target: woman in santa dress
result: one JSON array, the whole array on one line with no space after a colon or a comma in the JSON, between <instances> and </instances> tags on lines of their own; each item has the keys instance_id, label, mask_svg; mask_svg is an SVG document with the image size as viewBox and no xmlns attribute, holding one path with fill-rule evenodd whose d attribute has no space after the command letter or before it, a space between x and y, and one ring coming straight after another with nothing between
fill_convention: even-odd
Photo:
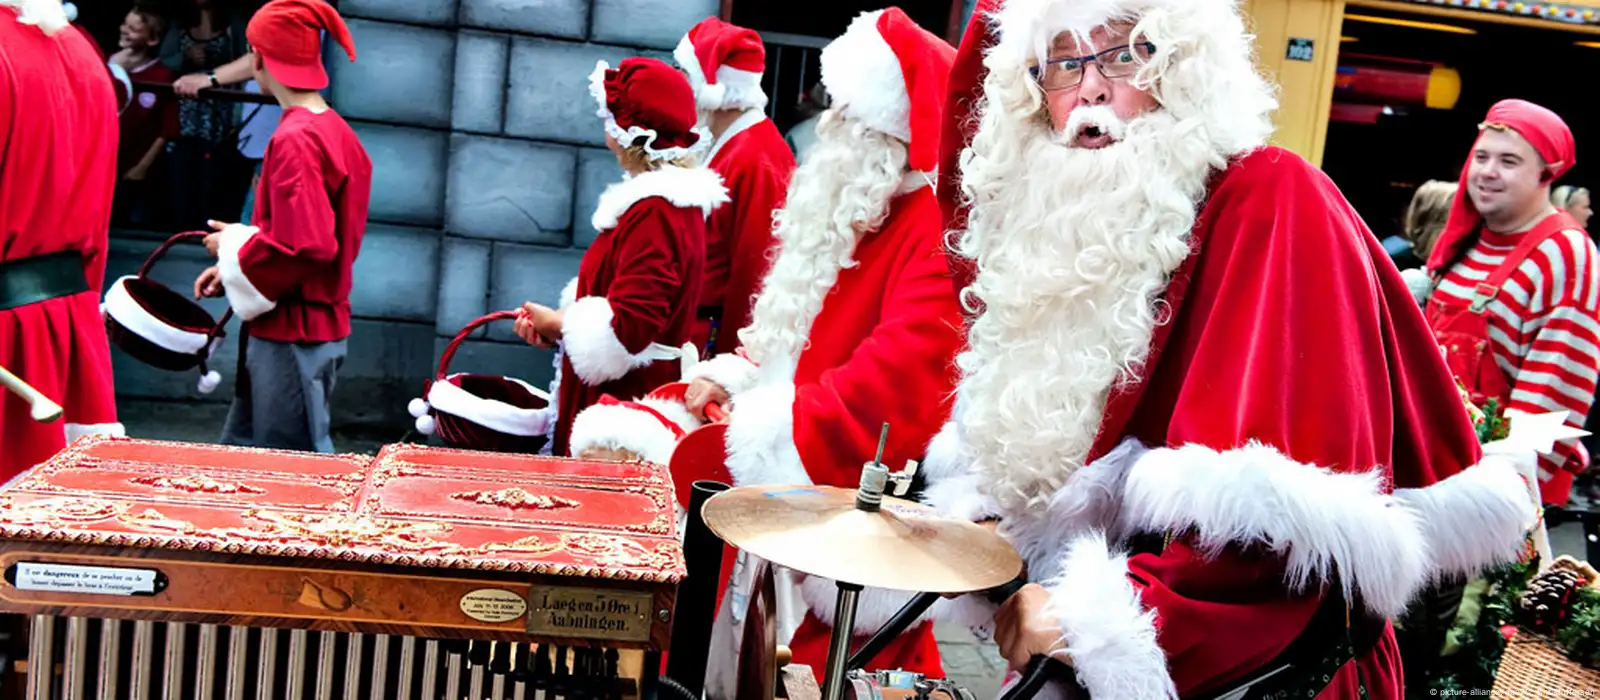
<instances>
[{"instance_id":1,"label":"woman in santa dress","mask_svg":"<svg viewBox=\"0 0 1600 700\"><path fill-rule=\"evenodd\" d=\"M555 405L559 413L552 441L552 453L565 456L574 416L606 395L623 401L640 397L659 386L679 380L685 343L690 343L703 272L706 216L729 198L717 174L693 163L692 152L702 137L694 129L697 117L692 89L683 74L654 58L628 58L613 70L602 60L591 77L591 92L598 102L608 144L626 175L602 194L592 221L599 235L586 252L571 291L571 302L556 310L529 301L515 325L517 334L532 345L547 347L559 342L563 350Z\"/></svg>"}]
</instances>

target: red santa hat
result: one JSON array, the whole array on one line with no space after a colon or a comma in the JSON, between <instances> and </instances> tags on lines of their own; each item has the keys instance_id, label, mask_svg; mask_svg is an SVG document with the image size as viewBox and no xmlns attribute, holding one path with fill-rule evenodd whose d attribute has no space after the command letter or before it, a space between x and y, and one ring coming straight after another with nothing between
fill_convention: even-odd
<instances>
[{"instance_id":1,"label":"red santa hat","mask_svg":"<svg viewBox=\"0 0 1600 700\"><path fill-rule=\"evenodd\" d=\"M607 133L623 146L640 145L653 160L671 160L690 155L703 134L695 129L697 118L692 90L683 75L658 59L634 57L623 60L615 71L604 61L599 61L590 76L590 91L596 102Z\"/></svg>"},{"instance_id":2,"label":"red santa hat","mask_svg":"<svg viewBox=\"0 0 1600 700\"><path fill-rule=\"evenodd\" d=\"M299 90L320 90L328 86L329 80L321 59L321 35L325 30L346 52L351 62L355 61L356 51L348 27L335 9L324 0L272 0L256 11L246 29L246 37L254 52L259 55L269 74L284 86Z\"/></svg>"},{"instance_id":3,"label":"red santa hat","mask_svg":"<svg viewBox=\"0 0 1600 700\"><path fill-rule=\"evenodd\" d=\"M475 319L461 330L445 348L435 377L426 384L423 398L412 399L407 410L414 417L416 432L426 435L438 434L447 446L464 449L535 454L544 446L555 420L555 412L550 405L549 394L513 377L449 372L449 365L460 346L471 333L481 326L494 321L517 319L520 311L500 311Z\"/></svg>"},{"instance_id":4,"label":"red santa hat","mask_svg":"<svg viewBox=\"0 0 1600 700\"><path fill-rule=\"evenodd\" d=\"M946 84L956 53L949 44L916 24L901 9L893 7L859 15L843 35L828 44L821 53L822 81L833 99L833 108L869 127L908 143L910 168L931 173L937 166L940 129L939 121L945 100Z\"/></svg>"},{"instance_id":5,"label":"red santa hat","mask_svg":"<svg viewBox=\"0 0 1600 700\"><path fill-rule=\"evenodd\" d=\"M147 365L175 372L197 369L202 373L197 386L201 393L211 393L219 384L222 376L206 364L222 341L225 326L232 314L231 309L217 320L195 301L149 277L148 272L172 245L183 242L201 242L207 234L200 231L175 235L155 250L135 275L121 277L113 282L106 291L101 308L110 341L129 355Z\"/></svg>"},{"instance_id":6,"label":"red santa hat","mask_svg":"<svg viewBox=\"0 0 1600 700\"><path fill-rule=\"evenodd\" d=\"M1575 165L1576 158L1574 138L1567 124L1554 112L1542 106L1519 99L1506 99L1492 106L1479 129L1506 129L1516 132L1536 150L1546 165L1547 183L1558 179ZM1456 260L1464 246L1478 233L1482 220L1468 194L1467 180L1471 165L1470 156L1463 166L1451 209L1444 228L1439 235L1427 264L1429 270L1439 272Z\"/></svg>"},{"instance_id":7,"label":"red santa hat","mask_svg":"<svg viewBox=\"0 0 1600 700\"><path fill-rule=\"evenodd\" d=\"M764 44L758 32L730 24L712 16L704 20L691 29L674 50L674 59L687 75L695 93L697 107L707 110L762 109L768 102L761 85L765 64Z\"/></svg>"}]
</instances>

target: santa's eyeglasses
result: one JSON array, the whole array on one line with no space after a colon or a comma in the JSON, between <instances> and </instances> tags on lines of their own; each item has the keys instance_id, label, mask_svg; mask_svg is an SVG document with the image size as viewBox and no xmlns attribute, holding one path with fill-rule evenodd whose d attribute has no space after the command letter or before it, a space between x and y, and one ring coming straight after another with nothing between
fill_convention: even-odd
<instances>
[{"instance_id":1,"label":"santa's eyeglasses","mask_svg":"<svg viewBox=\"0 0 1600 700\"><path fill-rule=\"evenodd\" d=\"M1073 57L1063 57L1046 61L1043 67L1035 66L1030 68L1030 74L1044 91L1056 91L1076 87L1081 83L1088 63L1094 63L1105 78L1125 78L1133 75L1139 67L1150 60L1156 50L1153 42L1143 41L1105 50L1092 55Z\"/></svg>"}]
</instances>

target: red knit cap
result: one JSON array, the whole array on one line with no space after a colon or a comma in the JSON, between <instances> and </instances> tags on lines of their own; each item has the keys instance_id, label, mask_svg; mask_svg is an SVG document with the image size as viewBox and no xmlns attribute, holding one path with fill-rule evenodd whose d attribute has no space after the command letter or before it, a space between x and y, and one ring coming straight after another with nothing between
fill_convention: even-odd
<instances>
[{"instance_id":1,"label":"red knit cap","mask_svg":"<svg viewBox=\"0 0 1600 700\"><path fill-rule=\"evenodd\" d=\"M272 0L255 13L247 27L246 37L254 52L259 55L273 79L287 87L299 90L320 90L328 86L329 80L321 60L320 33L326 30L354 62L356 51L349 30L337 11L323 0Z\"/></svg>"},{"instance_id":2,"label":"red knit cap","mask_svg":"<svg viewBox=\"0 0 1600 700\"><path fill-rule=\"evenodd\" d=\"M664 62L650 58L633 57L623 60L615 70L600 60L590 78L591 93L598 105L597 114L604 120L607 133L624 146L632 145L644 137L644 150L655 160L671 160L685 156L701 139L695 128L698 117L693 90L684 75Z\"/></svg>"}]
</instances>

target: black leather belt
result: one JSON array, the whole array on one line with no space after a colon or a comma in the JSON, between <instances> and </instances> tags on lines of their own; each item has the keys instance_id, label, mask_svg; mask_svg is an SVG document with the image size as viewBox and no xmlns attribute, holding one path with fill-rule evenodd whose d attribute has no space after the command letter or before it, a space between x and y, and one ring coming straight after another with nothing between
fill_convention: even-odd
<instances>
[{"instance_id":1,"label":"black leather belt","mask_svg":"<svg viewBox=\"0 0 1600 700\"><path fill-rule=\"evenodd\" d=\"M84 273L82 253L75 251L65 251L16 260L0 262L0 310L7 310L84 292L90 290Z\"/></svg>"},{"instance_id":2,"label":"black leather belt","mask_svg":"<svg viewBox=\"0 0 1600 700\"><path fill-rule=\"evenodd\" d=\"M699 306L697 309L697 318L703 320L710 320L719 319L723 312L722 307L712 306Z\"/></svg>"}]
</instances>

